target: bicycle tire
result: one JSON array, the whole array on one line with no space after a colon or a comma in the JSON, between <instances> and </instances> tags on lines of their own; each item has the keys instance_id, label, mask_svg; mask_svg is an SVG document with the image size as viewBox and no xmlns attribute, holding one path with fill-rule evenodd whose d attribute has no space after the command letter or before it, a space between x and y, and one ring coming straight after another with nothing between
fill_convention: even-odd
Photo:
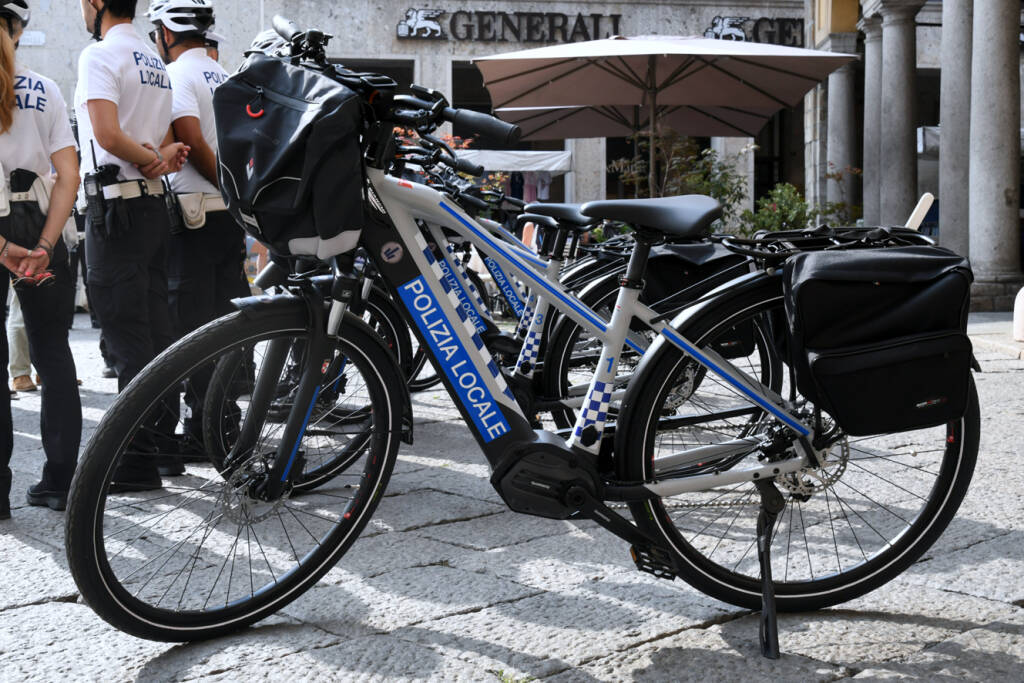
<instances>
[{"instance_id":1,"label":"bicycle tire","mask_svg":"<svg viewBox=\"0 0 1024 683\"><path fill-rule=\"evenodd\" d=\"M85 449L70 491L66 523L66 547L70 570L87 604L112 626L138 637L164 641L190 641L218 637L249 625L280 609L313 585L347 551L367 523L386 486L395 461L401 432L402 399L394 389L402 379L394 359L370 328L351 314L344 320L339 339L349 362L365 376L365 398L373 409L373 436L355 487L338 487L353 494L339 505L340 495L310 494L297 498L281 497L268 512L248 491L246 479L228 480L210 466L190 465L185 485L205 476L210 488L165 485L160 491L122 494L108 490L117 462L149 415L151 406L162 406L167 394L176 391L184 377L253 339L273 339L305 330L309 320L300 302L295 306L253 315L237 312L206 325L166 350L118 396ZM244 521L248 543L249 583L233 581ZM201 540L187 527L207 506L207 528ZM246 476L259 471L259 452L235 469ZM216 529L223 518L236 518L238 530L229 524L226 534ZM304 528L312 542L288 533L288 525ZM127 518L131 534L113 530L116 523ZM198 562L204 547L216 562ZM189 502L177 489L199 493ZM126 541L138 526L143 532L131 542ZM190 539L193 547L185 554L178 552ZM132 571L134 565L148 558L147 552L156 556ZM212 583L205 598L199 586ZM143 582L142 566L153 573ZM284 538L270 523L277 522L284 531ZM131 524L134 515L141 515L142 524ZM266 562L266 569L254 568L254 562ZM232 532L235 540L222 552ZM231 556L226 582L221 580ZM170 577L179 561L184 561L177 573ZM146 517L148 508L161 512ZM173 508L174 496L183 500ZM110 516L109 536L105 524Z\"/></svg>"},{"instance_id":2,"label":"bicycle tire","mask_svg":"<svg viewBox=\"0 0 1024 683\"><path fill-rule=\"evenodd\" d=\"M933 544L953 517L968 488L977 457L980 421L977 397L972 380L970 405L964 418L933 429L841 441L828 452L829 461L816 480L808 473L775 479L787 502L779 516L773 537L772 554L777 607L780 611L800 611L824 608L853 599L879 587L905 570ZM752 483L739 486L629 505L634 519L641 528L660 539L673 554L682 579L704 593L740 607L759 610L762 598L756 555L748 553L754 541L758 498ZM686 356L673 345L665 344L649 359L627 394L616 443L618 475L626 480L651 480L658 437L652 424ZM732 298L689 321L679 332L699 344L722 327L753 315L777 314L782 308L782 293L778 282ZM895 510L878 499L891 496ZM920 504L916 515L903 509ZM883 474L900 479L891 482Z\"/></svg>"},{"instance_id":3,"label":"bicycle tire","mask_svg":"<svg viewBox=\"0 0 1024 683\"><path fill-rule=\"evenodd\" d=\"M235 386L242 359L241 355L225 356L218 362L210 380L203 407L203 442L207 453L215 466L220 466L230 450L231 438L240 416L232 413L237 409L230 389ZM364 306L363 320L381 337L384 345L394 354L402 370L411 365L411 342L408 328L388 296L375 286ZM359 457L360 452L347 449L316 461L304 460L302 478L294 485L298 492L310 491L322 485L344 470ZM335 410L334 405L324 405L322 412L311 415L311 427L324 419L324 413ZM324 396L324 390L338 379L334 376L325 376L320 396ZM339 415L338 420L346 419Z\"/></svg>"}]
</instances>

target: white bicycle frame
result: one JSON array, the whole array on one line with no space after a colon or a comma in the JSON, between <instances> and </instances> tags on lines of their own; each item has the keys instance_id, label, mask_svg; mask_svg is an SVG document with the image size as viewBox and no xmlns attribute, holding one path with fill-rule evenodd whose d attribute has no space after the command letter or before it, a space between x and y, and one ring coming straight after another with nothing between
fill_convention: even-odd
<instances>
[{"instance_id":1,"label":"white bicycle frame","mask_svg":"<svg viewBox=\"0 0 1024 683\"><path fill-rule=\"evenodd\" d=\"M802 438L811 435L812 429L794 414L781 396L740 370L711 348L700 348L659 319L656 312L639 302L639 290L627 288L620 289L611 320L607 322L569 293L558 282L558 263L547 263L500 240L463 211L456 203L432 188L394 178L377 169L367 169L370 184L385 211L406 244L419 246L407 255L424 278L415 287L429 287L442 315L450 324L494 399L510 412L526 418L472 324L453 324L462 319L455 294L449 295L442 282L443 275L415 220L448 227L497 260L505 270L514 272L542 298L532 319L529 335L539 331L551 305L601 340L603 345L597 371L591 381L567 446L596 455L599 451L622 349L627 345L642 352L629 337L630 321L635 317L715 375L758 409L768 412ZM813 456L798 438L799 457L759 466L732 468L721 473L657 480L682 466L752 452L759 441L754 436L686 450L655 460L655 481L644 484L659 496L668 496L797 471L810 463ZM528 337L517 365L534 357Z\"/></svg>"}]
</instances>

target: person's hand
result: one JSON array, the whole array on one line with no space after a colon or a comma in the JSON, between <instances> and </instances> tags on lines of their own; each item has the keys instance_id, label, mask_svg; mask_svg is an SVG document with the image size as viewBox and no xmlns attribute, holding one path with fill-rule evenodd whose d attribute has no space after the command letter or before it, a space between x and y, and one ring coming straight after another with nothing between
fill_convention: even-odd
<instances>
[{"instance_id":1,"label":"person's hand","mask_svg":"<svg viewBox=\"0 0 1024 683\"><path fill-rule=\"evenodd\" d=\"M41 247L37 247L21 260L17 267L16 273L20 276L30 278L37 277L46 270L50 262L50 257L46 250Z\"/></svg>"},{"instance_id":2,"label":"person's hand","mask_svg":"<svg viewBox=\"0 0 1024 683\"><path fill-rule=\"evenodd\" d=\"M169 172L169 166L166 158L162 159L156 154L156 158L148 164L144 165L140 165L136 164L136 168L148 179L159 179L165 174ZM156 152L155 147L145 142L142 146L149 150Z\"/></svg>"},{"instance_id":3,"label":"person's hand","mask_svg":"<svg viewBox=\"0 0 1024 683\"><path fill-rule=\"evenodd\" d=\"M167 162L170 174L179 172L187 160L191 148L183 143L175 142L160 149Z\"/></svg>"},{"instance_id":4,"label":"person's hand","mask_svg":"<svg viewBox=\"0 0 1024 683\"><path fill-rule=\"evenodd\" d=\"M19 245L13 243L7 242L5 247L0 247L0 265L4 266L12 273L18 273L24 259L28 257L31 252L27 249Z\"/></svg>"}]
</instances>

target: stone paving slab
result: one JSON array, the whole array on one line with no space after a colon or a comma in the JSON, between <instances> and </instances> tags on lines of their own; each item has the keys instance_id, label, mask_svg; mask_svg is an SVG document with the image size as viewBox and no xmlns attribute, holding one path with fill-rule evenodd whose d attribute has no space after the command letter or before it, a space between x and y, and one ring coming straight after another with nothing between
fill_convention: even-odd
<instances>
[{"instance_id":1,"label":"stone paving slab","mask_svg":"<svg viewBox=\"0 0 1024 683\"><path fill-rule=\"evenodd\" d=\"M924 558L897 579L867 595L829 610L781 616L782 659L772 662L758 655L756 615L704 596L680 581L668 582L635 571L625 544L591 523L544 520L509 512L489 485L486 463L448 399L436 390L415 396L415 444L402 446L393 481L365 534L315 588L278 614L243 632L205 643L173 644L141 641L110 628L79 601L63 555L63 515L24 505L23 490L36 480L43 459L38 438L39 394L24 394L15 402L14 519L0 524L0 681L133 680L370 680L523 681L532 678L561 681L699 681L885 679L1017 681L1024 666L1024 495L1024 361L978 347L983 372L976 375L983 415L981 450L974 479L957 519ZM82 329L83 315L71 337L83 384L87 439L114 396L116 381L101 379L95 331Z\"/></svg>"}]
</instances>

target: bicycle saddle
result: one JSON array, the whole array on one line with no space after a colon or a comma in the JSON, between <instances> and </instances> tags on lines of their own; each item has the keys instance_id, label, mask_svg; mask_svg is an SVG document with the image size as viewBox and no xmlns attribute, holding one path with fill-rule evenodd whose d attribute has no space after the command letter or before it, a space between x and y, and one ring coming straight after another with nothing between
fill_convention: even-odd
<instances>
[{"instance_id":1,"label":"bicycle saddle","mask_svg":"<svg viewBox=\"0 0 1024 683\"><path fill-rule=\"evenodd\" d=\"M586 203L580 209L581 214L597 219L605 219L624 222L665 235L686 239L697 238L706 235L712 222L722 216L722 208L716 199L702 195L684 195L664 198L596 201Z\"/></svg>"},{"instance_id":2,"label":"bicycle saddle","mask_svg":"<svg viewBox=\"0 0 1024 683\"><path fill-rule=\"evenodd\" d=\"M580 213L580 205L568 203L530 203L524 208L527 212L551 217L563 224L565 228L578 231L593 228L596 220Z\"/></svg>"}]
</instances>

